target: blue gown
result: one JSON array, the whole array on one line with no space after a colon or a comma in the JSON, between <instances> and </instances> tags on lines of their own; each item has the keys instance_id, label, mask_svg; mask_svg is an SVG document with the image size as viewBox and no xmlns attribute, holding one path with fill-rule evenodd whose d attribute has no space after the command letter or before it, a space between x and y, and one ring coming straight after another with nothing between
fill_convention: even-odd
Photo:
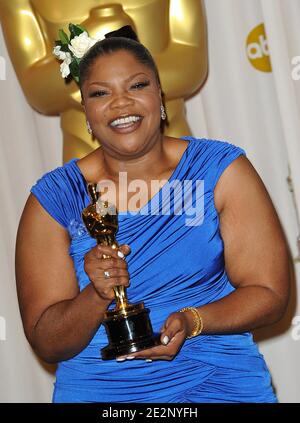
<instances>
[{"instance_id":1,"label":"blue gown","mask_svg":"<svg viewBox=\"0 0 300 423\"><path fill-rule=\"evenodd\" d=\"M187 180L192 184L184 206L176 187L171 193L171 206L169 211L167 197L164 193L164 187L137 213L124 212L119 214L119 228L117 239L120 244L130 244L132 253L126 258L131 281L127 293L131 303L143 302L151 311L150 315L154 331L159 332L164 322L171 313L187 306L199 306L216 301L231 293L235 289L230 283L224 266L223 243L219 229L219 218L214 203L214 187L225 168L239 156L245 154L244 150L226 142L188 137L181 137L188 142L187 148L168 181L173 187L180 186L180 181ZM100 358L100 349L107 345L107 337L102 324L87 347L76 356L58 364L52 402L192 402L196 403L219 402L277 402L271 383L269 371L250 333L215 335L202 335L186 340L177 356L171 361L154 361L150 363L136 359L124 362L104 361ZM30 190L49 214L68 230L70 237L69 253L73 260L80 290L90 283L83 266L84 255L97 243L87 232L81 218L81 212L90 202L86 189L86 183L75 158L41 177Z\"/></svg>"}]
</instances>

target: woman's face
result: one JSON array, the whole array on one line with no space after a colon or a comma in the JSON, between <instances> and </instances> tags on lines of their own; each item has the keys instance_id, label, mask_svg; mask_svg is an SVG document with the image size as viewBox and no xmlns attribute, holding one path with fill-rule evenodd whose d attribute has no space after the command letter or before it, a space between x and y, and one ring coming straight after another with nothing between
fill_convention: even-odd
<instances>
[{"instance_id":1,"label":"woman's face","mask_svg":"<svg viewBox=\"0 0 300 423\"><path fill-rule=\"evenodd\" d=\"M96 138L100 140L103 148L115 158L138 157L144 153L157 139L160 135L160 114L161 94L159 86L154 73L150 68L140 63L131 53L123 50L101 56L94 62L88 78L84 83L82 89L86 116Z\"/></svg>"}]
</instances>

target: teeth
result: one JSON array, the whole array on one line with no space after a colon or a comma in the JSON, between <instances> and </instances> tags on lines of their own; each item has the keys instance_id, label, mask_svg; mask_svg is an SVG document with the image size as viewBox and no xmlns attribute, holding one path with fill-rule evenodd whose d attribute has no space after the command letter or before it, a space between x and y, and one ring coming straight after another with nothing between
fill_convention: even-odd
<instances>
[{"instance_id":1,"label":"teeth","mask_svg":"<svg viewBox=\"0 0 300 423\"><path fill-rule=\"evenodd\" d=\"M139 121L141 118L140 116L136 116L132 115L133 116L128 116L124 118L119 118L114 120L110 125L114 127L117 126Z\"/></svg>"}]
</instances>

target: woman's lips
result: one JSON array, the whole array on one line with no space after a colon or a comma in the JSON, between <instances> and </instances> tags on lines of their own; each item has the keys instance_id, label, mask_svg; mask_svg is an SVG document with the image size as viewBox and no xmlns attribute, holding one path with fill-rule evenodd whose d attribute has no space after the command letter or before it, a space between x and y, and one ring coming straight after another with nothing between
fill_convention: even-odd
<instances>
[{"instance_id":1,"label":"woman's lips","mask_svg":"<svg viewBox=\"0 0 300 423\"><path fill-rule=\"evenodd\" d=\"M116 133L123 134L131 133L139 128L142 122L143 118L142 118L138 121L134 122L126 123L116 126L111 126L110 124L110 129Z\"/></svg>"}]
</instances>

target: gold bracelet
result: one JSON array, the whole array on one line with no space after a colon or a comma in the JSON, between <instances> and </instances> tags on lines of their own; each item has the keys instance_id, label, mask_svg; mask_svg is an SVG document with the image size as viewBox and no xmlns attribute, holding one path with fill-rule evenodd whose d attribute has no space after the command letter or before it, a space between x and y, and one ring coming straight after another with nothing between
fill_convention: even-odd
<instances>
[{"instance_id":1,"label":"gold bracelet","mask_svg":"<svg viewBox=\"0 0 300 423\"><path fill-rule=\"evenodd\" d=\"M184 312L191 311L193 314L193 319L194 327L191 334L185 338L189 339L199 335L202 332L203 328L203 322L199 312L196 307L184 307L178 312Z\"/></svg>"}]
</instances>

